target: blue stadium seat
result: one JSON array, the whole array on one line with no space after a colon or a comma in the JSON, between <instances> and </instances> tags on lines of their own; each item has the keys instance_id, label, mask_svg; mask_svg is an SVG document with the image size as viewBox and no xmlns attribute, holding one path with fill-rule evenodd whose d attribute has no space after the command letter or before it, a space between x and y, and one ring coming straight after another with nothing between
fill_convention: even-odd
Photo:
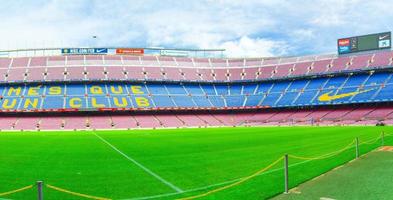
<instances>
[{"instance_id":1,"label":"blue stadium seat","mask_svg":"<svg viewBox=\"0 0 393 200\"><path fill-rule=\"evenodd\" d=\"M151 94L158 95L169 95L167 91L162 85L154 84L146 84L147 92L148 90Z\"/></svg>"},{"instance_id":2,"label":"blue stadium seat","mask_svg":"<svg viewBox=\"0 0 393 200\"><path fill-rule=\"evenodd\" d=\"M259 105L261 101L264 97L261 95L251 95L247 97L245 106L255 106Z\"/></svg>"},{"instance_id":3,"label":"blue stadium seat","mask_svg":"<svg viewBox=\"0 0 393 200\"><path fill-rule=\"evenodd\" d=\"M204 91L202 89L199 85L200 84L191 85L188 84L184 85L184 86L186 90L187 90L189 94L196 95L205 95Z\"/></svg>"},{"instance_id":4,"label":"blue stadium seat","mask_svg":"<svg viewBox=\"0 0 393 200\"><path fill-rule=\"evenodd\" d=\"M65 99L65 108L79 108L84 109L82 108L87 108L87 97L81 96L74 96L68 95Z\"/></svg>"},{"instance_id":5,"label":"blue stadium seat","mask_svg":"<svg viewBox=\"0 0 393 200\"><path fill-rule=\"evenodd\" d=\"M3 96L5 91L5 86L1 85L0 86L0 96Z\"/></svg>"},{"instance_id":6,"label":"blue stadium seat","mask_svg":"<svg viewBox=\"0 0 393 200\"><path fill-rule=\"evenodd\" d=\"M128 90L127 85L121 84L107 84L108 93L112 95L125 95L129 94Z\"/></svg>"},{"instance_id":7,"label":"blue stadium seat","mask_svg":"<svg viewBox=\"0 0 393 200\"><path fill-rule=\"evenodd\" d=\"M393 84L393 74L389 74L391 75L385 80L388 80L384 83L387 84Z\"/></svg>"},{"instance_id":8,"label":"blue stadium seat","mask_svg":"<svg viewBox=\"0 0 393 200\"><path fill-rule=\"evenodd\" d=\"M248 95L255 94L255 92L257 85L255 84L247 84L243 86L243 90L242 94L244 95Z\"/></svg>"},{"instance_id":9,"label":"blue stadium seat","mask_svg":"<svg viewBox=\"0 0 393 200\"><path fill-rule=\"evenodd\" d=\"M214 85L215 88L217 92L217 95L229 95L228 90L229 92L229 87L226 85Z\"/></svg>"},{"instance_id":10,"label":"blue stadium seat","mask_svg":"<svg viewBox=\"0 0 393 200\"><path fill-rule=\"evenodd\" d=\"M362 102L371 102L374 95L378 90L380 87L379 85L376 85L372 86L366 86L362 87L359 91L366 91L371 90L368 92L366 92L358 94L354 96L350 99L352 103L353 102L357 103Z\"/></svg>"},{"instance_id":11,"label":"blue stadium seat","mask_svg":"<svg viewBox=\"0 0 393 200\"><path fill-rule=\"evenodd\" d=\"M129 108L138 107L133 105L132 101L129 96L124 94L120 94L122 95L111 95L109 99L109 104L111 108Z\"/></svg>"},{"instance_id":12,"label":"blue stadium seat","mask_svg":"<svg viewBox=\"0 0 393 200\"><path fill-rule=\"evenodd\" d=\"M227 96L226 98L227 106L230 107L236 107L243 106L245 98L245 96L241 95L232 95L234 96L230 95L232 96Z\"/></svg>"},{"instance_id":13,"label":"blue stadium seat","mask_svg":"<svg viewBox=\"0 0 393 200\"><path fill-rule=\"evenodd\" d=\"M2 103L1 108L5 110L11 110L18 109L19 106L22 99L18 97L4 97L2 101Z\"/></svg>"},{"instance_id":14,"label":"blue stadium seat","mask_svg":"<svg viewBox=\"0 0 393 200\"><path fill-rule=\"evenodd\" d=\"M24 95L25 91L27 91L25 86L20 86L14 85L16 86L9 86L5 87L5 91L3 93L5 94L2 96L7 97L20 97Z\"/></svg>"},{"instance_id":15,"label":"blue stadium seat","mask_svg":"<svg viewBox=\"0 0 393 200\"><path fill-rule=\"evenodd\" d=\"M272 87L273 83L260 83L257 90L257 94L263 94L267 93L270 89Z\"/></svg>"},{"instance_id":16,"label":"blue stadium seat","mask_svg":"<svg viewBox=\"0 0 393 200\"><path fill-rule=\"evenodd\" d=\"M276 104L276 106L281 106L288 107L286 106L291 106L294 104L292 104L295 99L299 94L298 92L289 92L285 93L282 97Z\"/></svg>"},{"instance_id":17,"label":"blue stadium seat","mask_svg":"<svg viewBox=\"0 0 393 200\"><path fill-rule=\"evenodd\" d=\"M362 84L369 76L370 75L362 75L364 74L361 75L351 76L347 81L343 87L356 87Z\"/></svg>"},{"instance_id":18,"label":"blue stadium seat","mask_svg":"<svg viewBox=\"0 0 393 200\"><path fill-rule=\"evenodd\" d=\"M187 93L183 87L183 86L176 84L178 85L170 84L165 84L165 86L167 89L170 95L177 94L181 94L186 95Z\"/></svg>"},{"instance_id":19,"label":"blue stadium seat","mask_svg":"<svg viewBox=\"0 0 393 200\"><path fill-rule=\"evenodd\" d=\"M207 97L203 96L193 96L192 98L196 104L197 107L210 107L212 106Z\"/></svg>"},{"instance_id":20,"label":"blue stadium seat","mask_svg":"<svg viewBox=\"0 0 393 200\"><path fill-rule=\"evenodd\" d=\"M90 96L96 96L108 94L108 92L105 84L86 84L86 93Z\"/></svg>"},{"instance_id":21,"label":"blue stadium seat","mask_svg":"<svg viewBox=\"0 0 393 200\"><path fill-rule=\"evenodd\" d=\"M156 103L158 102L154 101L153 102L153 98L149 96L145 95L137 95L135 96L130 96L131 101L134 108L148 108L159 107ZM161 95L157 96L152 96L155 97L155 100L160 100L160 97L164 97L164 99L169 96L164 95ZM167 104L169 105L174 106L172 102L171 101Z\"/></svg>"},{"instance_id":22,"label":"blue stadium seat","mask_svg":"<svg viewBox=\"0 0 393 200\"><path fill-rule=\"evenodd\" d=\"M305 88L305 90L316 90L321 89L324 84L325 84L328 79L326 78L321 78L317 79L312 79L310 80L308 85Z\"/></svg>"},{"instance_id":23,"label":"blue stadium seat","mask_svg":"<svg viewBox=\"0 0 393 200\"><path fill-rule=\"evenodd\" d=\"M217 93L215 91L214 87L211 85L201 84L201 86L204 92L209 95L217 95Z\"/></svg>"},{"instance_id":24,"label":"blue stadium seat","mask_svg":"<svg viewBox=\"0 0 393 200\"><path fill-rule=\"evenodd\" d=\"M308 81L309 80L295 80L297 81L292 81L292 82L288 88L287 91L289 92L293 92L298 91L302 89L307 85Z\"/></svg>"},{"instance_id":25,"label":"blue stadium seat","mask_svg":"<svg viewBox=\"0 0 393 200\"><path fill-rule=\"evenodd\" d=\"M392 96L393 90L393 84L389 84L385 85L383 88L382 87L380 91L376 91L376 93L375 98L373 98L374 100L383 101L392 101L393 99L393 94Z\"/></svg>"},{"instance_id":26,"label":"blue stadium seat","mask_svg":"<svg viewBox=\"0 0 393 200\"><path fill-rule=\"evenodd\" d=\"M373 86L384 83L390 75L391 74L385 73L377 73L379 74L374 74L369 77L365 84L365 85L369 86Z\"/></svg>"},{"instance_id":27,"label":"blue stadium seat","mask_svg":"<svg viewBox=\"0 0 393 200\"><path fill-rule=\"evenodd\" d=\"M209 96L209 99L213 106L216 107L225 107L226 105L225 101L223 100L225 99L220 96Z\"/></svg>"},{"instance_id":28,"label":"blue stadium seat","mask_svg":"<svg viewBox=\"0 0 393 200\"><path fill-rule=\"evenodd\" d=\"M173 100L178 107L196 107L195 103L193 102L191 97L190 96L178 95L173 95L171 96Z\"/></svg>"},{"instance_id":29,"label":"blue stadium seat","mask_svg":"<svg viewBox=\"0 0 393 200\"><path fill-rule=\"evenodd\" d=\"M332 94L333 95L338 95L343 94L350 93L358 91L358 87L345 87L347 88L343 88L338 91L337 92ZM347 96L349 97L345 97L334 100L329 103L345 103L349 101L354 97L352 96Z\"/></svg>"},{"instance_id":30,"label":"blue stadium seat","mask_svg":"<svg viewBox=\"0 0 393 200\"><path fill-rule=\"evenodd\" d=\"M286 91L284 90L288 87L289 83L290 82L287 81L283 82L276 82L271 89L270 92L281 92Z\"/></svg>"},{"instance_id":31,"label":"blue stadium seat","mask_svg":"<svg viewBox=\"0 0 393 200\"><path fill-rule=\"evenodd\" d=\"M33 85L29 85L25 87L25 90L23 94L24 96L28 96L32 97L36 96L40 96L44 95L47 88L46 87L50 88L49 87L49 86L41 85L40 83L40 85L32 84ZM54 86L50 86L51 87L53 87Z\"/></svg>"},{"instance_id":32,"label":"blue stadium seat","mask_svg":"<svg viewBox=\"0 0 393 200\"><path fill-rule=\"evenodd\" d=\"M344 77L335 77L329 78L328 82L324 85L324 89L336 89L340 87L345 82L348 77L346 76Z\"/></svg>"},{"instance_id":33,"label":"blue stadium seat","mask_svg":"<svg viewBox=\"0 0 393 200\"><path fill-rule=\"evenodd\" d=\"M42 101L43 99L40 97L29 97L27 98L22 98L20 101L20 103L18 109L22 110L23 109L33 110L36 109L41 109Z\"/></svg>"},{"instance_id":34,"label":"blue stadium seat","mask_svg":"<svg viewBox=\"0 0 393 200\"><path fill-rule=\"evenodd\" d=\"M64 104L65 98L62 96L48 96L43 99L44 102L43 103L42 109L55 109L64 108Z\"/></svg>"},{"instance_id":35,"label":"blue stadium seat","mask_svg":"<svg viewBox=\"0 0 393 200\"><path fill-rule=\"evenodd\" d=\"M86 93L86 89L85 85L77 84L67 84L65 88L67 96L84 96Z\"/></svg>"},{"instance_id":36,"label":"blue stadium seat","mask_svg":"<svg viewBox=\"0 0 393 200\"><path fill-rule=\"evenodd\" d=\"M63 96L67 94L66 88L65 84L52 84L50 85L46 85L45 88L45 95L52 95L50 96L56 95Z\"/></svg>"},{"instance_id":37,"label":"blue stadium seat","mask_svg":"<svg viewBox=\"0 0 393 200\"><path fill-rule=\"evenodd\" d=\"M331 95L335 95L338 90L339 89L334 87L336 86L331 86L327 89L325 89L318 91L315 92L315 96L314 99L310 100L310 103L313 105L324 105L329 104L332 102L330 101L320 101L319 98L321 95L327 94Z\"/></svg>"},{"instance_id":38,"label":"blue stadium seat","mask_svg":"<svg viewBox=\"0 0 393 200\"><path fill-rule=\"evenodd\" d=\"M317 94L317 90L307 90L302 93L301 93L299 97L298 96L294 103L296 105L302 106L305 105L310 105L312 101L316 95Z\"/></svg>"},{"instance_id":39,"label":"blue stadium seat","mask_svg":"<svg viewBox=\"0 0 393 200\"><path fill-rule=\"evenodd\" d=\"M168 95L154 95L153 94L152 99L154 102L156 107L160 108L161 107L175 107L175 105L172 100Z\"/></svg>"},{"instance_id":40,"label":"blue stadium seat","mask_svg":"<svg viewBox=\"0 0 393 200\"><path fill-rule=\"evenodd\" d=\"M275 106L275 104L277 100L281 95L281 93L269 93L263 100L261 104L261 106L271 106L271 107Z\"/></svg>"},{"instance_id":41,"label":"blue stadium seat","mask_svg":"<svg viewBox=\"0 0 393 200\"><path fill-rule=\"evenodd\" d=\"M93 96L95 97L87 97L87 108L109 108L110 102L109 104L110 100L108 98L102 95L98 96L98 95Z\"/></svg>"},{"instance_id":42,"label":"blue stadium seat","mask_svg":"<svg viewBox=\"0 0 393 200\"><path fill-rule=\"evenodd\" d=\"M229 87L230 95L238 95L242 94L242 90L243 86L239 84L237 85L230 85Z\"/></svg>"}]
</instances>

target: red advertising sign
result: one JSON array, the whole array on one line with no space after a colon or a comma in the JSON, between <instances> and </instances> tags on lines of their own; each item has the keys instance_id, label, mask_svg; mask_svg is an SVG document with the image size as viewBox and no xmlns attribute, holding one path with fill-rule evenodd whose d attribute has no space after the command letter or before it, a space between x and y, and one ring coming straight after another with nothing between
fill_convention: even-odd
<instances>
[{"instance_id":1,"label":"red advertising sign","mask_svg":"<svg viewBox=\"0 0 393 200\"><path fill-rule=\"evenodd\" d=\"M338 41L339 45L340 46L349 46L350 42L350 39L341 39Z\"/></svg>"},{"instance_id":2,"label":"red advertising sign","mask_svg":"<svg viewBox=\"0 0 393 200\"><path fill-rule=\"evenodd\" d=\"M140 55L144 54L144 49L138 48L120 48L116 49L116 54L127 54Z\"/></svg>"}]
</instances>

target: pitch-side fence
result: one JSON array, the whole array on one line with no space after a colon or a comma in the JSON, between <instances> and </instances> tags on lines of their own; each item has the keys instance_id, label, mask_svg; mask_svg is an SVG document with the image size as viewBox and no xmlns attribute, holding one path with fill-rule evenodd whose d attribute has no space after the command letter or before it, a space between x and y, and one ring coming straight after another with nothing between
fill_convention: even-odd
<instances>
[{"instance_id":1,"label":"pitch-side fence","mask_svg":"<svg viewBox=\"0 0 393 200\"><path fill-rule=\"evenodd\" d=\"M46 184L44 185L43 181L37 181L35 185L34 184L10 191L2 193L0 193L0 197L6 196L9 195L27 190L36 188L37 194L37 198L38 200L42 200L44 199L44 195L43 191L44 187L60 192L66 193L74 196L81 197L86 199L101 200L112 200L109 198L101 197L84 194L68 190L58 187L48 184Z\"/></svg>"},{"instance_id":2,"label":"pitch-side fence","mask_svg":"<svg viewBox=\"0 0 393 200\"><path fill-rule=\"evenodd\" d=\"M393 136L393 134L389 134L382 132L377 138L361 142L360 142L358 137L357 137L342 149L322 155L315 157L308 157L298 156L290 154L286 154L265 167L259 170L253 174L249 176L243 178L238 181L231 184L208 191L204 193L192 196L181 198L178 200L191 200L207 196L220 191L231 188L247 181L265 172L275 166L281 161L284 161L284 193L289 193L289 173L288 175L289 167L289 158L292 158L307 161L316 160L320 160L332 157L338 155L347 150L353 148L355 145L355 159L359 158L360 154L360 145L367 144L374 144L379 141L381 141L381 146L385 146L385 137Z\"/></svg>"},{"instance_id":3,"label":"pitch-side fence","mask_svg":"<svg viewBox=\"0 0 393 200\"><path fill-rule=\"evenodd\" d=\"M379 141L381 142L381 146L385 146L385 138L393 136L393 134L389 134L382 132L380 136L375 139L364 141L359 141L359 138L357 137L342 149L322 155L315 157L308 157L298 156L290 154L286 154L258 171L233 183L208 191L204 193L188 197L181 198L178 200L190 200L208 196L208 195L234 187L243 183L265 172L278 164L279 162L284 161L284 193L288 193L290 188L289 187L289 178L290 178L288 173L289 169L289 158L307 161L316 160L320 160L332 157L338 155L347 150L355 146L355 159L359 158L360 154L360 146L364 144L374 144ZM37 193L37 200L44 200L44 187L53 190L75 196L87 199L100 200L112 200L109 198L101 197L80 193L72 191L48 184L44 184L43 181L37 181L36 184L29 185L21 188L1 193L0 192L0 197L6 196L35 188Z\"/></svg>"}]
</instances>

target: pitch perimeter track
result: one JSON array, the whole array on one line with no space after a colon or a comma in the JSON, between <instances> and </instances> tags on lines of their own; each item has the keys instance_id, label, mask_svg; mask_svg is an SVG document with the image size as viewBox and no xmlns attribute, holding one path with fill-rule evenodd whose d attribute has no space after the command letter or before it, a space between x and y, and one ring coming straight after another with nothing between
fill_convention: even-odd
<instances>
[{"instance_id":1,"label":"pitch perimeter track","mask_svg":"<svg viewBox=\"0 0 393 200\"><path fill-rule=\"evenodd\" d=\"M341 167L339 167L321 176L303 184L298 187L291 190L289 194L282 194L272 199L275 200L297 200L320 199L329 199L333 200L340 199L360 199L364 200L387 199L391 199L393 195L393 182L391 181L393 176L393 152L376 150L365 155Z\"/></svg>"}]
</instances>

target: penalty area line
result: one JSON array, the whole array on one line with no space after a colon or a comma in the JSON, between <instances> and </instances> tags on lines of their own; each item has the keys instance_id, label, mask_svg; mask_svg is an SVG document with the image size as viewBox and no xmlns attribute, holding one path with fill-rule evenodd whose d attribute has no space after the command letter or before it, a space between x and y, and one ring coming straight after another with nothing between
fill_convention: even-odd
<instances>
[{"instance_id":1,"label":"penalty area line","mask_svg":"<svg viewBox=\"0 0 393 200\"><path fill-rule=\"evenodd\" d=\"M143 165L137 161L121 151L113 145L103 138L94 132L92 133L99 139L110 147L125 158L131 162L139 167L147 173L154 177L158 180L164 184L168 186L174 190L179 193L183 192L183 190L166 180L160 176Z\"/></svg>"}]
</instances>

